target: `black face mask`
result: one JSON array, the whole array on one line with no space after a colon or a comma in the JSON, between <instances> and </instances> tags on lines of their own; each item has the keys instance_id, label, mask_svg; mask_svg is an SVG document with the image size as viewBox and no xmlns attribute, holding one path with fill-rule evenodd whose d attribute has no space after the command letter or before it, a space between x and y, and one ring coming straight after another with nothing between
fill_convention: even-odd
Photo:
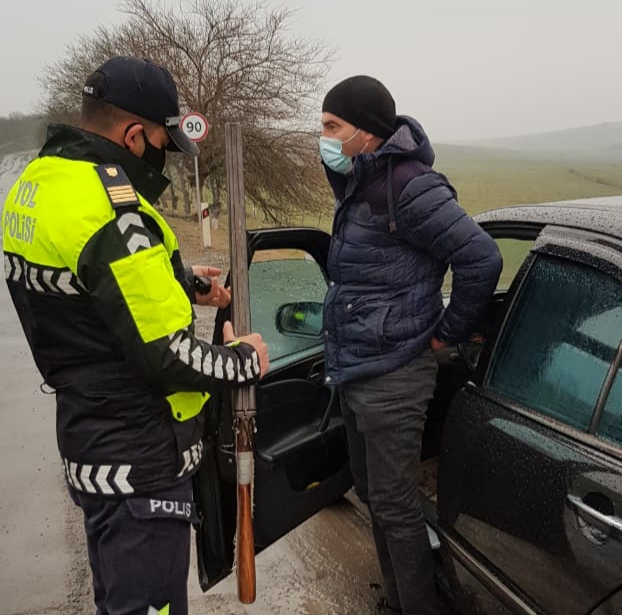
<instances>
[{"instance_id":1,"label":"black face mask","mask_svg":"<svg viewBox=\"0 0 622 615\"><path fill-rule=\"evenodd\" d=\"M150 142L143 127L143 133L145 149L141 158L159 173L163 171L166 159L166 151L155 146ZM125 131L126 135L130 128L138 123L128 125Z\"/></svg>"},{"instance_id":2,"label":"black face mask","mask_svg":"<svg viewBox=\"0 0 622 615\"><path fill-rule=\"evenodd\" d=\"M161 174L163 170L166 158L166 151L156 147L150 142L145 133L144 133L145 150L141 158Z\"/></svg>"}]
</instances>

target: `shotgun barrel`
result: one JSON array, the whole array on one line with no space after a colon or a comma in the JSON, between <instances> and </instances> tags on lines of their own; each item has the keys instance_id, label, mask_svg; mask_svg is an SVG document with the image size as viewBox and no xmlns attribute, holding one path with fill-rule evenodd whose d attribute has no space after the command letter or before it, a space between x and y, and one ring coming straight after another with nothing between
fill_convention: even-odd
<instances>
[{"instance_id":1,"label":"shotgun barrel","mask_svg":"<svg viewBox=\"0 0 622 615\"><path fill-rule=\"evenodd\" d=\"M233 392L234 425L237 471L237 510L236 533L236 572L239 601L245 604L254 603L256 596L255 550L253 520L254 444L256 404L254 386L239 388ZM232 322L235 334L239 336L251 334L246 219L244 201L242 134L240 125L227 123L225 127L225 142L228 194L230 257L230 282L232 297Z\"/></svg>"}]
</instances>

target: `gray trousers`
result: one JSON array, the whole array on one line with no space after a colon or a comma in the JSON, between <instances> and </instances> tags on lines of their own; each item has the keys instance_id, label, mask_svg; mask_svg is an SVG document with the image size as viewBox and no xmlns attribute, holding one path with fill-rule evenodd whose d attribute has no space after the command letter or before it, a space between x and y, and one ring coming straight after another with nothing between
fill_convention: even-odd
<instances>
[{"instance_id":1,"label":"gray trousers","mask_svg":"<svg viewBox=\"0 0 622 615\"><path fill-rule=\"evenodd\" d=\"M404 366L390 373L344 384L339 387L340 402L347 433L352 473L357 496L369 506L376 548L384 583L388 606L396 613L404 615L437 615L440 611L434 582L432 555L419 498L418 482L422 437L425 423L427 406L433 395L436 381L437 365L432 350L428 350Z\"/></svg>"}]
</instances>

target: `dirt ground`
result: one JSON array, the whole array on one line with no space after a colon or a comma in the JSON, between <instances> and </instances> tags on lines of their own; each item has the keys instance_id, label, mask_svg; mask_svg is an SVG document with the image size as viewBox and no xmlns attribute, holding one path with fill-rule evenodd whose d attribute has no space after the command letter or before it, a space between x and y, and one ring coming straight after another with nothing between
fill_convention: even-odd
<instances>
[{"instance_id":1,"label":"dirt ground","mask_svg":"<svg viewBox=\"0 0 622 615\"><path fill-rule=\"evenodd\" d=\"M166 212L162 212L170 226L177 236L183 262L187 266L198 264L219 267L222 271L219 281L223 285L229 268L229 245L228 228L211 229L211 247L204 247L199 226L196 217L183 217L170 215ZM216 311L212 308L201 307L203 308L195 308L197 319L195 325L196 332L202 338L211 341L213 332L213 322Z\"/></svg>"},{"instance_id":2,"label":"dirt ground","mask_svg":"<svg viewBox=\"0 0 622 615\"><path fill-rule=\"evenodd\" d=\"M211 247L204 247L196 217L184 217L172 215L167 212L162 212L168 223L177 236L179 242L181 255L186 265L197 264L208 264L223 268L223 273L228 264L229 244L228 230L225 225L221 224L219 229L211 229Z\"/></svg>"}]
</instances>

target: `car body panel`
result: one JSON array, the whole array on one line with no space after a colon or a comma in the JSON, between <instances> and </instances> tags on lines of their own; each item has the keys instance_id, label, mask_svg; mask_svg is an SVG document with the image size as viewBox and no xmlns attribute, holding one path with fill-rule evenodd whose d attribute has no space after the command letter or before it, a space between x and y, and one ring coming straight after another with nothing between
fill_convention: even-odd
<instances>
[{"instance_id":1,"label":"car body panel","mask_svg":"<svg viewBox=\"0 0 622 615\"><path fill-rule=\"evenodd\" d=\"M459 586L470 612L492 613L487 592L480 591L483 584L512 612L575 615L585 614L615 589L622 575L622 546L619 533L610 524L622 510L622 462L620 447L551 419L490 390L485 381L486 363L504 341L494 336L488 342L490 348L482 353L484 364L479 366L480 384L465 386L455 397L444 425L443 442L439 467L439 535L446 560L458 562ZM622 254L622 243L614 239L604 242L601 234L578 230L575 217L571 228L548 225L539 236L524 269L530 268L538 251L604 270L622 281L622 267L616 268ZM585 502L587 498L608 510L610 523L598 527ZM528 273L524 272L508 295L505 318L512 308L512 303ZM490 216L484 227L502 223L510 227L508 216ZM593 384L594 403L603 381L604 365L600 377ZM622 336L622 329L607 331L617 346ZM557 381L556 386L570 388L571 383ZM517 220L522 226L527 221L520 215ZM541 219L544 209L531 218ZM593 297L593 304L599 305L599 297ZM487 575L495 581L486 584Z\"/></svg>"},{"instance_id":2,"label":"car body panel","mask_svg":"<svg viewBox=\"0 0 622 615\"><path fill-rule=\"evenodd\" d=\"M617 615L622 612L622 588L621 586L614 594L609 597L602 603L597 606L589 615Z\"/></svg>"}]
</instances>

